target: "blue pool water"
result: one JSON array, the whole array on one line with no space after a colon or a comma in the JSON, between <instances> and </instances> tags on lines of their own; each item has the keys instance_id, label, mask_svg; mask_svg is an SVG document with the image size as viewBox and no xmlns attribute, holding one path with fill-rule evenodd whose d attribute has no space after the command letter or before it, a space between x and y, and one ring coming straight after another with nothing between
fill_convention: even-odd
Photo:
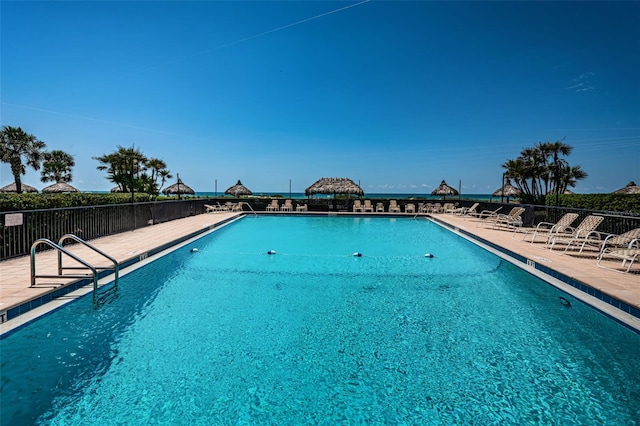
<instances>
[{"instance_id":1,"label":"blue pool water","mask_svg":"<svg viewBox=\"0 0 640 426\"><path fill-rule=\"evenodd\" d=\"M640 336L574 300L570 308L559 303L560 291L465 240L427 221L407 219L320 217L247 217L123 277L118 299L96 311L89 296L16 332L1 340L1 420L3 425L41 424L70 425L137 424L420 424L637 424L640 420Z\"/></svg>"}]
</instances>

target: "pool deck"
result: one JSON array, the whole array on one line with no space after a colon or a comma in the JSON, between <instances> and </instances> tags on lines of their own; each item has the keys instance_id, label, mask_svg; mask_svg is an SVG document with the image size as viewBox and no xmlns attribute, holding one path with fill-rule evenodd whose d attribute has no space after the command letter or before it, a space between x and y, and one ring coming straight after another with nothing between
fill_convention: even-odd
<instances>
[{"instance_id":1,"label":"pool deck","mask_svg":"<svg viewBox=\"0 0 640 426\"><path fill-rule=\"evenodd\" d=\"M550 251L541 240L532 245L521 240L523 234L514 234L510 231L492 229L470 218L448 214L431 214L435 221L446 225L456 232L509 253L526 258L527 267L536 263L598 291L603 295L622 302L636 309L640 309L640 265L634 264L630 273L622 273L596 267L596 251L585 251L582 255L570 254L561 255L564 246L559 250ZM126 265L123 272L144 261L147 256L178 244L188 244L190 240L242 215L237 213L207 213L180 219L89 241L92 245L113 257L119 262ZM60 299L74 299L73 293L44 304L48 294L70 285L78 279L60 279L38 278L36 286L30 287L30 257L25 256L0 262L0 334L15 328L14 318L7 319L7 312L21 306L26 311L32 310L31 302L40 311L55 302L61 303ZM50 250L36 254L37 274L57 274L57 254ZM110 264L105 258L81 245L76 244L64 247L93 265L104 266ZM613 268L620 267L620 261L605 261L606 266ZM65 256L64 266L73 266L75 261ZM631 321L634 328L640 329L640 322L634 316ZM15 319L25 322L21 311ZM333 215L354 215L354 213L329 213ZM84 287L84 293L90 291L91 284ZM110 281L107 276L102 281ZM401 216L414 217L410 214Z\"/></svg>"}]
</instances>

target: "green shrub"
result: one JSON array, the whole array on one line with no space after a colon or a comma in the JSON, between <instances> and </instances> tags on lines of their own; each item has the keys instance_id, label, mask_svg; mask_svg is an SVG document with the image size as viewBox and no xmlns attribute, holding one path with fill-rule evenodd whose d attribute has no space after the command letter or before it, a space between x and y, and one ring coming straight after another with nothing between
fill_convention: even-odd
<instances>
[{"instance_id":1,"label":"green shrub","mask_svg":"<svg viewBox=\"0 0 640 426\"><path fill-rule=\"evenodd\" d=\"M622 212L640 214L640 194L563 194L558 196L558 201L557 205L561 207L616 212ZM546 198L546 206L556 206L556 195L548 195Z\"/></svg>"},{"instance_id":2,"label":"green shrub","mask_svg":"<svg viewBox=\"0 0 640 426\"><path fill-rule=\"evenodd\" d=\"M10 211L60 208L115 204L131 203L131 194L115 193L102 194L84 193L42 194L25 193L21 194L7 193L0 193L0 211L4 212ZM135 202L143 202L150 201L150 195L142 193L134 193Z\"/></svg>"}]
</instances>

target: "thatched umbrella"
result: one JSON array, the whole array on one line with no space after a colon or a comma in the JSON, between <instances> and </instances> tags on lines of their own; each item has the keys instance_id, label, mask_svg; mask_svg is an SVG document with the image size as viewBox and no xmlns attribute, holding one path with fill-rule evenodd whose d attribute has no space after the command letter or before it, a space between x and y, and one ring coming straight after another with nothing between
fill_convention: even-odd
<instances>
[{"instance_id":1,"label":"thatched umbrella","mask_svg":"<svg viewBox=\"0 0 640 426\"><path fill-rule=\"evenodd\" d=\"M0 192L7 193L13 193L17 192L17 187L15 183L16 182L13 183L5 186L1 188L0 187ZM23 183L21 184L22 190L22 192L29 192L36 193L39 191L34 187Z\"/></svg>"},{"instance_id":2,"label":"thatched umbrella","mask_svg":"<svg viewBox=\"0 0 640 426\"><path fill-rule=\"evenodd\" d=\"M121 193L122 191L121 187L120 186L116 186L116 187L111 188L110 192L113 193Z\"/></svg>"},{"instance_id":3,"label":"thatched umbrella","mask_svg":"<svg viewBox=\"0 0 640 426\"><path fill-rule=\"evenodd\" d=\"M175 194L179 195L184 194L194 195L195 191L188 186L182 182L182 181L178 176L177 183L173 184L161 191L166 195L170 195Z\"/></svg>"},{"instance_id":4,"label":"thatched umbrella","mask_svg":"<svg viewBox=\"0 0 640 426\"><path fill-rule=\"evenodd\" d=\"M634 181L632 181L624 187L614 191L613 193L616 194L640 194L640 186L636 185Z\"/></svg>"},{"instance_id":5,"label":"thatched umbrella","mask_svg":"<svg viewBox=\"0 0 640 426\"><path fill-rule=\"evenodd\" d=\"M238 180L238 182L234 185L229 188L225 191L225 194L232 195L236 197L239 196L247 196L252 195L252 192L242 184L240 180Z\"/></svg>"},{"instance_id":6,"label":"thatched umbrella","mask_svg":"<svg viewBox=\"0 0 640 426\"><path fill-rule=\"evenodd\" d=\"M435 190L431 192L431 195L439 195L444 196L445 200L447 195L458 195L458 191L454 188L448 185L445 180L442 180L441 184Z\"/></svg>"},{"instance_id":7,"label":"thatched umbrella","mask_svg":"<svg viewBox=\"0 0 640 426\"><path fill-rule=\"evenodd\" d=\"M505 184L502 188L500 188L493 193L492 196L505 197L507 198L507 204L509 201L509 197L514 197L520 194L522 192L517 188L515 187L511 184L509 179L508 178Z\"/></svg>"},{"instance_id":8,"label":"thatched umbrella","mask_svg":"<svg viewBox=\"0 0 640 426\"><path fill-rule=\"evenodd\" d=\"M44 193L61 193L74 192L78 192L80 191L76 188L67 183L61 182L59 182L52 185L46 187L42 189L43 194Z\"/></svg>"},{"instance_id":9,"label":"thatched umbrella","mask_svg":"<svg viewBox=\"0 0 640 426\"><path fill-rule=\"evenodd\" d=\"M305 195L309 196L317 194L334 194L334 198L336 194L351 194L363 196L364 192L360 186L354 183L351 179L345 178L321 178L305 190Z\"/></svg>"}]
</instances>

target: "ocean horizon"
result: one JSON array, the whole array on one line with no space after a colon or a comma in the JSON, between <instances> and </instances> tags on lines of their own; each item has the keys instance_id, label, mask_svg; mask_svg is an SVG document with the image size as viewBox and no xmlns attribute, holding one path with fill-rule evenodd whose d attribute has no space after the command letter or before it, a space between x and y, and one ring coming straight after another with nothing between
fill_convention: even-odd
<instances>
[{"instance_id":1,"label":"ocean horizon","mask_svg":"<svg viewBox=\"0 0 640 426\"><path fill-rule=\"evenodd\" d=\"M441 200L443 196L433 196L429 194L413 193L365 193L363 197L352 196L352 198L390 199L408 199L413 198L426 199ZM294 199L308 199L304 192L254 192L252 197L278 197ZM447 199L468 199L481 200L500 199L500 197L495 197L490 194L462 194L458 196L447 196ZM194 196L203 197L212 197L214 198L229 197L233 198L234 196L226 195L222 192L196 192ZM333 195L317 194L311 198L320 199L333 198Z\"/></svg>"},{"instance_id":2,"label":"ocean horizon","mask_svg":"<svg viewBox=\"0 0 640 426\"><path fill-rule=\"evenodd\" d=\"M352 198L390 199L420 199L443 200L442 196L433 196L429 194L415 193L365 193L363 197L352 196ZM308 199L304 192L286 192L254 192L251 197L275 197L295 199ZM452 200L461 199L468 199L482 201L488 201L494 199L500 200L499 196L492 196L492 194L462 194L454 196L445 197ZM195 191L195 197L228 198L235 198L234 196L228 195L223 192L205 191ZM322 199L333 198L333 195L316 194L311 198ZM84 192L101 194L109 193L109 191L81 191Z\"/></svg>"}]
</instances>

